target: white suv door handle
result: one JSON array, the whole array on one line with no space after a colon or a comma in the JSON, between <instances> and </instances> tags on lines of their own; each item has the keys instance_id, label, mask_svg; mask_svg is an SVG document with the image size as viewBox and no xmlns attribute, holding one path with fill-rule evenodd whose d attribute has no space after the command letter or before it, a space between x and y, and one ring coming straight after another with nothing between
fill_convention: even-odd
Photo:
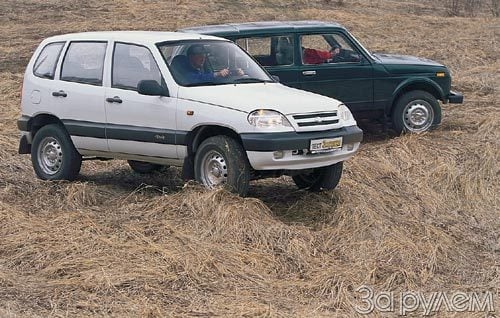
<instances>
[{"instance_id":1,"label":"white suv door handle","mask_svg":"<svg viewBox=\"0 0 500 318\"><path fill-rule=\"evenodd\" d=\"M57 97L67 97L67 94L62 90L58 90L60 91L52 92L52 96Z\"/></svg>"},{"instance_id":2,"label":"white suv door handle","mask_svg":"<svg viewBox=\"0 0 500 318\"><path fill-rule=\"evenodd\" d=\"M309 76L316 75L316 71L315 70L312 70L308 71L303 71L302 74L306 76Z\"/></svg>"},{"instance_id":3,"label":"white suv door handle","mask_svg":"<svg viewBox=\"0 0 500 318\"><path fill-rule=\"evenodd\" d=\"M115 96L111 98L106 98L106 101L109 103L117 103L121 104L122 102L121 98L117 96Z\"/></svg>"}]
</instances>

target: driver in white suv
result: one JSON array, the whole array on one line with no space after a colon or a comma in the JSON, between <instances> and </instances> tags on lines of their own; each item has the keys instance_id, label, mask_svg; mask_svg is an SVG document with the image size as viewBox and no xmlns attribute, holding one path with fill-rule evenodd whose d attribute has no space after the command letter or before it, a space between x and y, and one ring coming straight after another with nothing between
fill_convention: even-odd
<instances>
[{"instance_id":1,"label":"driver in white suv","mask_svg":"<svg viewBox=\"0 0 500 318\"><path fill-rule=\"evenodd\" d=\"M173 67L179 72L184 80L191 84L214 81L217 78L224 78L231 75L240 76L244 75L244 72L239 68L232 72L227 68L222 69L214 72L206 72L205 64L207 60L208 51L203 45L197 44L192 44L187 51L187 60L185 55L176 56L172 63Z\"/></svg>"}]
</instances>

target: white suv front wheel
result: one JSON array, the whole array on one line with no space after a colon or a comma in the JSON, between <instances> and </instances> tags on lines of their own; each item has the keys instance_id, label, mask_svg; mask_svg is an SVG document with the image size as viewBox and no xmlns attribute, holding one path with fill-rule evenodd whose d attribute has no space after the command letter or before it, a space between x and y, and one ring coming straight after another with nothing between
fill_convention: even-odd
<instances>
[{"instance_id":1,"label":"white suv front wheel","mask_svg":"<svg viewBox=\"0 0 500 318\"><path fill-rule=\"evenodd\" d=\"M338 163L328 166L314 169L307 173L303 173L292 176L293 180L299 189L307 189L311 191L316 192L322 190L331 190L335 189L339 182L341 178L343 167L343 162L338 162Z\"/></svg>"},{"instance_id":2,"label":"white suv front wheel","mask_svg":"<svg viewBox=\"0 0 500 318\"><path fill-rule=\"evenodd\" d=\"M68 134L61 126L55 124L51 124L43 127L35 134L31 149L31 156L32 162L35 172L40 179L47 180L74 180L80 171L81 165L81 156L75 148Z\"/></svg>"},{"instance_id":3,"label":"white suv front wheel","mask_svg":"<svg viewBox=\"0 0 500 318\"><path fill-rule=\"evenodd\" d=\"M210 137L203 141L196 152L194 166L196 180L207 188L212 189L221 186L241 196L245 196L248 190L250 178L250 166L242 146L235 140L227 136L220 135L218 136Z\"/></svg>"}]
</instances>

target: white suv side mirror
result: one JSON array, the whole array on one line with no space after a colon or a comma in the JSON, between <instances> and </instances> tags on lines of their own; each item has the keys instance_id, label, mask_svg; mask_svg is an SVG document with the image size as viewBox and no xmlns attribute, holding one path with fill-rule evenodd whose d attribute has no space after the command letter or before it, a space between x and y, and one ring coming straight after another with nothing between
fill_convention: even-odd
<instances>
[{"instance_id":1,"label":"white suv side mirror","mask_svg":"<svg viewBox=\"0 0 500 318\"><path fill-rule=\"evenodd\" d=\"M161 86L157 81L153 80L142 80L138 83L137 90L138 88L138 93L142 95L155 96L169 96L169 93L167 88Z\"/></svg>"}]
</instances>

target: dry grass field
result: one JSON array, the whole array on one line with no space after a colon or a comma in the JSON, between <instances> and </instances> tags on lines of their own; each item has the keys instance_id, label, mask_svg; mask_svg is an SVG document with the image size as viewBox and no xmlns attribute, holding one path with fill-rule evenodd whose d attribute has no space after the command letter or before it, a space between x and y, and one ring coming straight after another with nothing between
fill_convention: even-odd
<instances>
[{"instance_id":1,"label":"dry grass field","mask_svg":"<svg viewBox=\"0 0 500 318\"><path fill-rule=\"evenodd\" d=\"M436 1L347 0L339 7L336 1L320 0L275 1L253 0L242 2L226 0L201 1L107 0L1 0L0 13L0 317L162 317L166 316L297 317L355 317L354 305L363 305L356 288L364 284L377 291L434 291L493 292L497 315L500 309L500 177L499 172L500 150L500 20L483 13L474 18L446 17L444 8ZM44 182L36 179L28 156L17 155L18 138L19 90L26 63L40 40L50 35L79 31L122 29L170 30L193 25L240 21L289 19L318 19L342 22L369 50L427 57L447 64L454 77L454 87L465 94L464 105L443 105L443 125L428 134L397 137L377 131L370 132L358 155L346 163L344 177L335 191L315 194L297 190L289 178L253 182L249 198L242 199L225 192L206 192L194 184L184 185L175 167L151 176L138 176L122 161L85 162L77 182ZM485 313L440 313L436 316L485 317ZM388 316L374 311L373 316Z\"/></svg>"}]
</instances>

